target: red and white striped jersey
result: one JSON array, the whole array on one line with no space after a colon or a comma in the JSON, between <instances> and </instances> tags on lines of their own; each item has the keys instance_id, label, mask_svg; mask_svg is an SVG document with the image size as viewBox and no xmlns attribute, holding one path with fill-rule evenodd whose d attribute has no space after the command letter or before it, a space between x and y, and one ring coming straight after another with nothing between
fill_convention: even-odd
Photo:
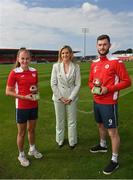
<instances>
[{"instance_id":1,"label":"red and white striped jersey","mask_svg":"<svg viewBox=\"0 0 133 180\"><path fill-rule=\"evenodd\" d=\"M24 96L29 94L31 93L30 91L30 87L33 85L37 85L38 81L38 75L37 70L31 67L26 71L25 71L20 67L16 67L18 68L13 69L10 73L8 77L7 84L7 86L12 87L16 88L15 89L15 92L20 95L24 95ZM22 99L16 98L16 108L25 109L35 108L38 107L38 103L37 101L33 101Z\"/></svg>"},{"instance_id":2,"label":"red and white striped jersey","mask_svg":"<svg viewBox=\"0 0 133 180\"><path fill-rule=\"evenodd\" d=\"M94 87L93 80L97 78L99 79L102 85L103 86L104 86L108 89L108 93L103 95L96 95L95 93L93 97L95 102L101 104L116 104L118 99L119 94L119 90L129 87L131 84L131 80L125 67L124 63L115 57L111 56L108 56L104 57L99 57L96 61L95 59L91 65L89 79L88 84L91 89Z\"/></svg>"}]
</instances>

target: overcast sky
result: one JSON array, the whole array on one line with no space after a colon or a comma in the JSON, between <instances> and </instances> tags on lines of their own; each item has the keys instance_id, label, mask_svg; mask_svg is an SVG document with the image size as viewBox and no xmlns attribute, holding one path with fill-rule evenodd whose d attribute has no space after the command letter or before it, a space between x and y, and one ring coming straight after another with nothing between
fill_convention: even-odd
<instances>
[{"instance_id":1,"label":"overcast sky","mask_svg":"<svg viewBox=\"0 0 133 180\"><path fill-rule=\"evenodd\" d=\"M83 35L82 28L88 28L86 40L86 55L91 55L96 54L96 38L101 34L106 34L110 35L112 44L111 52L122 49L124 50L129 48L133 48L133 0L69 0L0 0L0 48L19 48L23 46L32 49L41 49L58 50L62 46L66 44L71 46L73 50L77 50L81 51L81 55L83 55Z\"/></svg>"}]
</instances>

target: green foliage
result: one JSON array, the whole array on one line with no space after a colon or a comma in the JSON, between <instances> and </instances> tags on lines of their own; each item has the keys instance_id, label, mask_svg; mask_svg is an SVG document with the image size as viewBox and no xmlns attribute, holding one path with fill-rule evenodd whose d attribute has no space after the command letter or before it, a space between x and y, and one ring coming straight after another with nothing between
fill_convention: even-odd
<instances>
[{"instance_id":1,"label":"green foliage","mask_svg":"<svg viewBox=\"0 0 133 180\"><path fill-rule=\"evenodd\" d=\"M33 66L38 69L39 75L39 86L41 98L39 102L39 117L36 132L36 143L39 150L44 154L44 158L40 160L37 160L31 157L28 157L31 163L29 167L25 168L21 167L17 159L18 153L16 143L17 127L16 129L14 99L10 97L5 96L5 89L7 77L13 65L0 65L0 110L1 114L0 119L1 119L0 126L0 178L3 179L90 179L102 179L111 178L126 179L133 178L133 170L132 143L133 135L132 131L133 123L133 116L132 103L133 91L132 87L121 91L119 103L119 130L121 138L120 159L120 168L113 174L109 176L102 175L102 170L107 164L111 157L111 145L108 137L108 143L109 151L104 154L91 154L89 151L89 147L98 143L98 134L96 124L94 120L92 108L92 97L89 89L87 85L90 63L80 63L82 79L82 84L78 106L78 146L73 150L69 150L67 139L67 128L66 131L66 144L60 150L57 146L55 140L55 119L54 108L52 100L52 92L50 86L50 80L52 64L34 64ZM127 62L126 66L132 79L133 77L133 62ZM26 135L25 144L25 152L28 153L28 143Z\"/></svg>"},{"instance_id":2,"label":"green foliage","mask_svg":"<svg viewBox=\"0 0 133 180\"><path fill-rule=\"evenodd\" d=\"M133 53L133 49L130 48L126 50L119 50L114 52L113 54L132 54Z\"/></svg>"}]
</instances>

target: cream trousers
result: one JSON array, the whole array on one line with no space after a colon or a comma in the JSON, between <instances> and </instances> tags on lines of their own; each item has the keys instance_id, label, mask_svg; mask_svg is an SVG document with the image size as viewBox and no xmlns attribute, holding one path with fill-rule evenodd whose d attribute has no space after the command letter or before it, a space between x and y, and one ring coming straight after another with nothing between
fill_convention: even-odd
<instances>
[{"instance_id":1,"label":"cream trousers","mask_svg":"<svg viewBox=\"0 0 133 180\"><path fill-rule=\"evenodd\" d=\"M60 145L62 145L64 140L65 128L65 119L67 119L68 129L68 141L70 146L72 146L76 144L77 144L77 102L71 102L71 104L69 105L65 105L61 102L56 102L54 101L55 110L56 120L56 142Z\"/></svg>"}]
</instances>

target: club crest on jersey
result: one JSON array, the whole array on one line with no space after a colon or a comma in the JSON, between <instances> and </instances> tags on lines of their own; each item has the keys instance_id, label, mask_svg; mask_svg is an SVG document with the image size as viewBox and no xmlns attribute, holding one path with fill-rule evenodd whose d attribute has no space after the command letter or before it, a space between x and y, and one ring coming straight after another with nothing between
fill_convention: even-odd
<instances>
[{"instance_id":1,"label":"club crest on jersey","mask_svg":"<svg viewBox=\"0 0 133 180\"><path fill-rule=\"evenodd\" d=\"M36 74L32 74L33 77L36 77Z\"/></svg>"},{"instance_id":2,"label":"club crest on jersey","mask_svg":"<svg viewBox=\"0 0 133 180\"><path fill-rule=\"evenodd\" d=\"M109 64L106 64L105 67L105 69L108 69L109 68Z\"/></svg>"}]
</instances>

